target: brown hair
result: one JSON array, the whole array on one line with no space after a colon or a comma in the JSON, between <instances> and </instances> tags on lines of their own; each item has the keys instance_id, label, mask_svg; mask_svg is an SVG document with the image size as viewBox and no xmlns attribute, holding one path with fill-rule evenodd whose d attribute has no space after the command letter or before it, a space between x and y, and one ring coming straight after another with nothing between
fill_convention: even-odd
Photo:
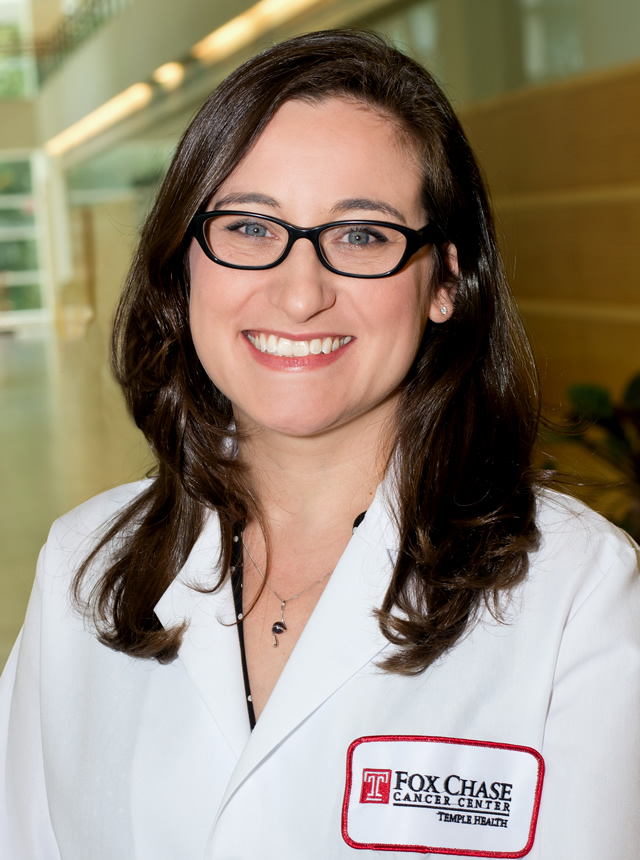
<instances>
[{"instance_id":1,"label":"brown hair","mask_svg":"<svg viewBox=\"0 0 640 860\"><path fill-rule=\"evenodd\" d=\"M383 666L393 672L418 673L458 640L483 599L497 609L499 594L525 577L528 552L536 546L534 477L529 464L538 424L538 391L534 361L503 272L483 182L472 151L448 101L431 76L421 66L372 33L338 30L306 34L268 49L236 70L212 93L185 134L146 223L116 315L113 339L113 368L138 427L143 431L158 461L158 474L127 508L120 512L76 576L73 593L80 603L82 581L91 564L108 546L104 572L87 599L101 642L133 655L167 661L176 657L184 628L163 630L152 609L185 562L211 509L218 513L223 538L217 572L212 571L211 591L217 589L228 574L233 524L259 514L248 493L242 468L230 449L231 405L207 376L196 355L188 324L189 278L186 256L190 241L189 224L247 152L276 110L287 100L340 96L357 100L396 120L417 148L423 169L423 203L428 217L442 232L442 242L433 246L434 285L456 282L455 311L448 323L428 326L405 385L398 413L394 459L398 488L399 555L379 616L382 631L397 647ZM446 243L453 243L458 250L459 276L455 279L446 267Z\"/></svg>"}]
</instances>

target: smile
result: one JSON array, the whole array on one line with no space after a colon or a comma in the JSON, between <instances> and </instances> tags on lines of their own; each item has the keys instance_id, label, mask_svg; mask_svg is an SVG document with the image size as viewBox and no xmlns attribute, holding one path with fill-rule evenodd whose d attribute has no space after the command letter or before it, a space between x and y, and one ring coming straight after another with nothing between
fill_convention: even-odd
<instances>
[{"instance_id":1,"label":"smile","mask_svg":"<svg viewBox=\"0 0 640 860\"><path fill-rule=\"evenodd\" d=\"M280 337L273 334L244 332L247 338L258 351L276 356L287 357L303 357L309 355L329 354L336 351L351 341L352 336L315 338L310 340L296 340Z\"/></svg>"}]
</instances>

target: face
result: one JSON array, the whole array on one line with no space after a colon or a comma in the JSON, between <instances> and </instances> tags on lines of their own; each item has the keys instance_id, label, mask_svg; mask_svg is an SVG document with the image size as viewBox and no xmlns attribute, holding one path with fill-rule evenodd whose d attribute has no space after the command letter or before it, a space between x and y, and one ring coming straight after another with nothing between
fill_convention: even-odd
<instances>
[{"instance_id":1,"label":"face","mask_svg":"<svg viewBox=\"0 0 640 860\"><path fill-rule=\"evenodd\" d=\"M428 302L431 265L428 245L415 255L401 271L390 277L366 281L334 274L321 265L310 242L300 238L282 264L269 270L247 271L225 268L209 260L194 240L190 250L191 294L190 316L193 341L204 368L215 384L231 400L238 426L299 437L316 435L385 418L393 411L400 387L415 357L429 315L441 322L440 301ZM292 100L279 109L252 149L211 199L208 209L234 209L276 217L297 226L309 227L340 219L384 220L419 229L427 222L420 201L420 175L414 153L401 143L395 125L367 108L335 97L314 105Z\"/></svg>"}]
</instances>

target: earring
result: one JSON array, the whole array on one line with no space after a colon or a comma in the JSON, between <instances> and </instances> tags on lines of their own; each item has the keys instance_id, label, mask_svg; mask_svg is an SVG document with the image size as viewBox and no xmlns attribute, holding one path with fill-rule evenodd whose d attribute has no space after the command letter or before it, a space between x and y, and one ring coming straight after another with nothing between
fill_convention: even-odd
<instances>
[{"instance_id":1,"label":"earring","mask_svg":"<svg viewBox=\"0 0 640 860\"><path fill-rule=\"evenodd\" d=\"M448 312L448 310L446 306L441 306L440 311L443 316L446 316Z\"/></svg>"}]
</instances>

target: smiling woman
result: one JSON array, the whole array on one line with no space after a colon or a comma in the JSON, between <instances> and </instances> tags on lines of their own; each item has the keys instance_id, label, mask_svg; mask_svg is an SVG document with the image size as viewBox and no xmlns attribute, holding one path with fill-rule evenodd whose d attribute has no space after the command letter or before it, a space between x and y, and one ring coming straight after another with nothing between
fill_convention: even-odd
<instances>
[{"instance_id":1,"label":"smiling woman","mask_svg":"<svg viewBox=\"0 0 640 860\"><path fill-rule=\"evenodd\" d=\"M440 323L443 319L439 308L448 296L430 300L431 258L426 247L402 267L406 246L404 227L421 228L426 219L421 200L421 180L414 148L401 148L396 124L343 98L328 98L316 104L298 100L287 102L277 111L254 146L216 192L207 207L215 212L223 199L262 201L260 215L216 214L205 233L208 250L227 263L241 261L241 268L220 271L199 243L192 243L190 257L190 327L196 351L209 377L232 404L237 428L242 433L271 430L284 435L309 436L341 429L341 444L376 447L380 424L392 419L401 389L422 339L428 316ZM303 238L291 246L284 224L266 220L265 215L284 216L296 223L325 225L336 212L355 223L328 227L320 232L316 249ZM367 220L372 217L381 219L391 211L400 222L397 230ZM266 444L270 434L262 432L260 445Z\"/></svg>"},{"instance_id":2,"label":"smiling woman","mask_svg":"<svg viewBox=\"0 0 640 860\"><path fill-rule=\"evenodd\" d=\"M419 855L633 860L638 845L640 663L638 549L622 533L546 485L549 480L529 467L539 418L536 368L501 265L485 190L472 152L445 96L425 70L372 34L332 30L298 37L251 59L217 88L187 130L148 220L115 318L113 369L158 461L154 478L98 496L57 522L42 554L25 627L0 686L0 854L19 860L334 858Z\"/></svg>"}]
</instances>

